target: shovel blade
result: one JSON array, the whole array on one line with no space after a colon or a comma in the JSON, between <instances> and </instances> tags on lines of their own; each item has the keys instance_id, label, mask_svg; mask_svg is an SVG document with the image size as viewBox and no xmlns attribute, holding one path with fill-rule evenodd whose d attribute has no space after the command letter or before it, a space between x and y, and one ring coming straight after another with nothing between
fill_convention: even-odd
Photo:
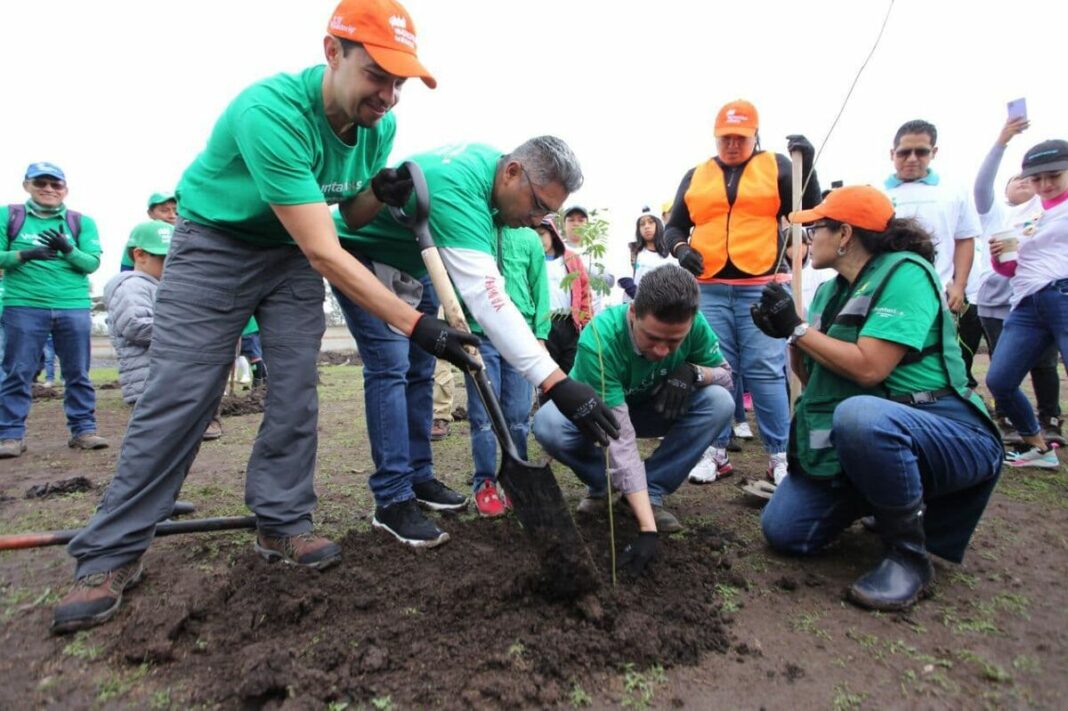
<instances>
[{"instance_id":1,"label":"shovel blade","mask_svg":"<svg viewBox=\"0 0 1068 711\"><path fill-rule=\"evenodd\" d=\"M531 464L504 454L498 478L510 500L517 519L533 543L542 565L544 592L555 598L575 598L597 589L600 585L600 579L589 552L574 522L558 484L548 464Z\"/></svg>"}]
</instances>

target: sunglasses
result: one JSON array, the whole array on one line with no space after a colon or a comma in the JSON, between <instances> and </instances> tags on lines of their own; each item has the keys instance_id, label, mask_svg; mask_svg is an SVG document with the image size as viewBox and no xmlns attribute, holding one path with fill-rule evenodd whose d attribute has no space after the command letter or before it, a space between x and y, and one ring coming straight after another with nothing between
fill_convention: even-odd
<instances>
[{"instance_id":1,"label":"sunglasses","mask_svg":"<svg viewBox=\"0 0 1068 711\"><path fill-rule=\"evenodd\" d=\"M64 181L52 179L40 178L33 178L32 183L36 188L43 189L50 187L54 190L59 191L66 189L66 185Z\"/></svg>"},{"instance_id":2,"label":"sunglasses","mask_svg":"<svg viewBox=\"0 0 1068 711\"><path fill-rule=\"evenodd\" d=\"M896 150L895 154L897 158L905 159L913 155L919 158L928 157L931 153L933 149L926 147L922 147L918 148L905 148Z\"/></svg>"}]
</instances>

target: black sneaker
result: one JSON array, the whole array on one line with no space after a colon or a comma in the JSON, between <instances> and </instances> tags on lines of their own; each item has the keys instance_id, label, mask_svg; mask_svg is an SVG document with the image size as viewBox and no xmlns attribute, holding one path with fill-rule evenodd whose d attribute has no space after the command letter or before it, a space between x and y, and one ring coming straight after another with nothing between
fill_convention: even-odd
<instances>
[{"instance_id":1,"label":"black sneaker","mask_svg":"<svg viewBox=\"0 0 1068 711\"><path fill-rule=\"evenodd\" d=\"M441 511L458 511L466 508L468 501L467 497L451 489L436 479L432 479L412 485L412 489L419 504L427 509Z\"/></svg>"},{"instance_id":2,"label":"black sneaker","mask_svg":"<svg viewBox=\"0 0 1068 711\"><path fill-rule=\"evenodd\" d=\"M1042 435L1047 444L1052 443L1062 447L1066 445L1066 440L1062 433L1062 422L1059 417L1054 416L1047 418L1043 418L1042 429Z\"/></svg>"},{"instance_id":3,"label":"black sneaker","mask_svg":"<svg viewBox=\"0 0 1068 711\"><path fill-rule=\"evenodd\" d=\"M388 532L404 544L419 548L435 547L449 540L449 535L437 527L431 520L427 519L416 503L416 499L410 499L385 507L376 507L372 523L375 528L380 528Z\"/></svg>"}]
</instances>

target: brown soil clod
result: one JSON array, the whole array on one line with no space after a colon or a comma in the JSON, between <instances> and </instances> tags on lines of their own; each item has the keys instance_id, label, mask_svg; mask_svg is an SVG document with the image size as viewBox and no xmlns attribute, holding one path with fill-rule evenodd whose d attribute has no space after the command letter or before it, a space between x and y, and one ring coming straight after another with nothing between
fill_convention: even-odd
<instances>
[{"instance_id":1,"label":"brown soil clod","mask_svg":"<svg viewBox=\"0 0 1068 711\"><path fill-rule=\"evenodd\" d=\"M48 498L52 496L90 491L95 488L94 484L87 478L83 476L78 476L70 478L33 486L26 491L25 498L29 499L38 498Z\"/></svg>"},{"instance_id":2,"label":"brown soil clod","mask_svg":"<svg viewBox=\"0 0 1068 711\"><path fill-rule=\"evenodd\" d=\"M347 351L329 351L321 352L318 361L318 365L325 365L338 366L351 365L355 366L362 365L362 360L357 352L353 350Z\"/></svg>"},{"instance_id":3,"label":"brown soil clod","mask_svg":"<svg viewBox=\"0 0 1068 711\"><path fill-rule=\"evenodd\" d=\"M266 388L255 388L244 395L227 395L223 397L220 406L220 414L224 417L263 413L267 394Z\"/></svg>"},{"instance_id":4,"label":"brown soil clod","mask_svg":"<svg viewBox=\"0 0 1068 711\"><path fill-rule=\"evenodd\" d=\"M35 400L46 399L53 399L61 397L62 393L61 389L57 387L46 387L37 383L32 383L31 388L31 398Z\"/></svg>"}]
</instances>

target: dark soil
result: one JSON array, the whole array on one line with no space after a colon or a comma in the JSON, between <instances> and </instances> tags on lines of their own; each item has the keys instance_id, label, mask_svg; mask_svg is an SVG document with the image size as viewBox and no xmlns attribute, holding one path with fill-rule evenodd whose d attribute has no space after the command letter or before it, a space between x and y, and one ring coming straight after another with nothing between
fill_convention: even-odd
<instances>
[{"instance_id":1,"label":"dark soil","mask_svg":"<svg viewBox=\"0 0 1068 711\"><path fill-rule=\"evenodd\" d=\"M328 351L320 353L318 365L362 365L362 361L358 353L354 350L350 351Z\"/></svg>"},{"instance_id":2,"label":"dark soil","mask_svg":"<svg viewBox=\"0 0 1068 711\"><path fill-rule=\"evenodd\" d=\"M82 476L36 485L29 488L24 497L28 499L37 498L47 498L55 495L89 491L95 488L93 483L88 478Z\"/></svg>"},{"instance_id":3,"label":"dark soil","mask_svg":"<svg viewBox=\"0 0 1068 711\"><path fill-rule=\"evenodd\" d=\"M117 380L94 386L98 390L116 390L121 388L120 384Z\"/></svg>"},{"instance_id":4,"label":"dark soil","mask_svg":"<svg viewBox=\"0 0 1068 711\"><path fill-rule=\"evenodd\" d=\"M696 664L706 652L725 652L730 646L715 594L721 571L728 566L722 533L711 527L695 528L684 542L668 542L651 577L613 587L609 584L577 601L555 601L542 596L539 563L514 519L491 525L481 521L449 523L450 534L464 542L423 553L404 549L380 532L350 533L343 541L342 565L322 573L267 565L252 553L240 557L222 581L209 587L184 583L181 575L166 569L152 587L167 596L133 595L114 649L133 665L150 661L168 678L194 680L193 703L252 709L272 700L298 704L293 708L321 708L329 702L360 702L388 696L398 708L451 707L505 708L553 706L564 703L575 679L633 664L637 666ZM608 548L606 520L583 528L596 550ZM606 581L610 578L608 558L598 560ZM628 540L635 532L629 524L616 533Z\"/></svg>"},{"instance_id":5,"label":"dark soil","mask_svg":"<svg viewBox=\"0 0 1068 711\"><path fill-rule=\"evenodd\" d=\"M31 398L35 400L54 399L62 397L62 389L58 387L46 387L37 383L32 383L31 388Z\"/></svg>"},{"instance_id":6,"label":"dark soil","mask_svg":"<svg viewBox=\"0 0 1068 711\"><path fill-rule=\"evenodd\" d=\"M220 412L223 417L231 417L259 413L263 412L267 394L266 388L254 388L243 394L228 394L223 397L220 406Z\"/></svg>"}]
</instances>

